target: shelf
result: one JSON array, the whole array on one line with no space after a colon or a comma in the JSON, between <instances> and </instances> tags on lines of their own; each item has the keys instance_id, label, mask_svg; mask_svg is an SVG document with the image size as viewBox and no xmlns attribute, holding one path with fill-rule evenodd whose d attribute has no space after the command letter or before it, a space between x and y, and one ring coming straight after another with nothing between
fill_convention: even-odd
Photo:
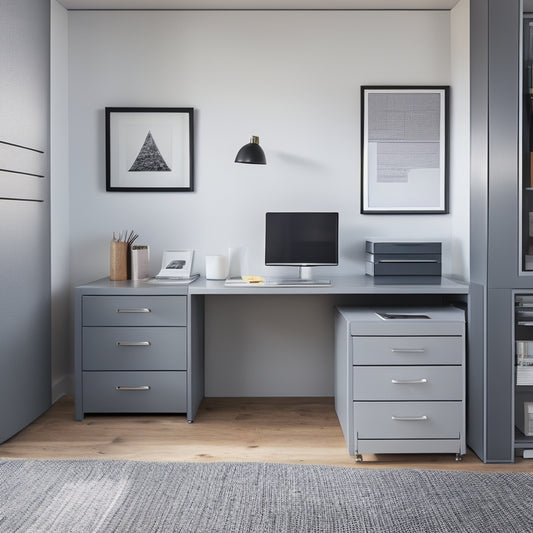
<instances>
[{"instance_id":1,"label":"shelf","mask_svg":"<svg viewBox=\"0 0 533 533\"><path fill-rule=\"evenodd\" d=\"M519 429L515 427L515 449L526 449L533 448L533 436L525 436Z\"/></svg>"}]
</instances>

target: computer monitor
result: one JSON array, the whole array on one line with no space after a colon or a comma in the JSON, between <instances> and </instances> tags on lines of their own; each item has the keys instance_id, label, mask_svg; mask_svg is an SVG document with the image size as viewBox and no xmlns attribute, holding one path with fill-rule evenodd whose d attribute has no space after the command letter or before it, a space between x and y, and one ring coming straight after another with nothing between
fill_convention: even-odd
<instances>
[{"instance_id":1,"label":"computer monitor","mask_svg":"<svg viewBox=\"0 0 533 533\"><path fill-rule=\"evenodd\" d=\"M266 216L265 231L265 265L270 266L294 266L299 267L299 280L312 280L310 266L338 265L338 213L334 212L267 212Z\"/></svg>"}]
</instances>

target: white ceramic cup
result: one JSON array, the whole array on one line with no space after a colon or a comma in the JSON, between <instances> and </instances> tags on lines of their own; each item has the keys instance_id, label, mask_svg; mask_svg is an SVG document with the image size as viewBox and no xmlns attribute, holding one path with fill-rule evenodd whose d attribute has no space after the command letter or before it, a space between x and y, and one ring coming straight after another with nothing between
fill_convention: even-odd
<instances>
[{"instance_id":1,"label":"white ceramic cup","mask_svg":"<svg viewBox=\"0 0 533 533\"><path fill-rule=\"evenodd\" d=\"M224 255L211 255L205 257L206 265L206 279L211 280L223 280L227 278L228 272L228 258Z\"/></svg>"}]
</instances>

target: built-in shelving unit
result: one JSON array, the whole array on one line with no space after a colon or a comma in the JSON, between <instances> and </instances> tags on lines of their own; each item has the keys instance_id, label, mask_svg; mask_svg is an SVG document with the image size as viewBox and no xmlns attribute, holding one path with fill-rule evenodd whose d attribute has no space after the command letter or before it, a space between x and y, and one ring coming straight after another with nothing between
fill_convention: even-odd
<instances>
[{"instance_id":1,"label":"built-in shelving unit","mask_svg":"<svg viewBox=\"0 0 533 533\"><path fill-rule=\"evenodd\" d=\"M514 440L516 453L521 456L525 450L533 450L533 327L533 293L529 292L515 295L515 371L514 375L515 391L515 431Z\"/></svg>"},{"instance_id":2,"label":"built-in shelving unit","mask_svg":"<svg viewBox=\"0 0 533 533\"><path fill-rule=\"evenodd\" d=\"M522 127L523 131L522 146L523 157L522 166L521 205L521 273L533 272L533 14L524 14L523 31L523 80Z\"/></svg>"},{"instance_id":3,"label":"built-in shelving unit","mask_svg":"<svg viewBox=\"0 0 533 533\"><path fill-rule=\"evenodd\" d=\"M514 363L514 418L515 424L514 443L515 453L520 456L527 450L533 454L533 291L515 292ZM524 13L523 17L522 121L522 170L519 191L521 220L520 229L520 246L521 262L520 275L533 274L533 13Z\"/></svg>"}]
</instances>

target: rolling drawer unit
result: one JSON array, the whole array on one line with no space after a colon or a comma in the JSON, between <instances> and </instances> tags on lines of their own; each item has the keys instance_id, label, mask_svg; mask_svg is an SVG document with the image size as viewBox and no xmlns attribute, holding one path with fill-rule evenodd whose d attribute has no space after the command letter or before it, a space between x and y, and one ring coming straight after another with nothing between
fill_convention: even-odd
<instances>
[{"instance_id":1,"label":"rolling drawer unit","mask_svg":"<svg viewBox=\"0 0 533 533\"><path fill-rule=\"evenodd\" d=\"M184 413L188 411L187 387L188 379L187 290L179 287L171 293L158 293L158 288L139 290L131 287L131 282L108 282L107 285L117 288L112 295L109 290L87 290L87 286L76 289L76 419L81 420L85 413ZM121 284L125 289L121 293Z\"/></svg>"},{"instance_id":2,"label":"rolling drawer unit","mask_svg":"<svg viewBox=\"0 0 533 533\"><path fill-rule=\"evenodd\" d=\"M466 452L465 429L465 318L462 309L447 307L388 309L354 308L341 307L337 309L335 324L335 407L350 452L360 462L363 453L455 453L458 460Z\"/></svg>"}]
</instances>

